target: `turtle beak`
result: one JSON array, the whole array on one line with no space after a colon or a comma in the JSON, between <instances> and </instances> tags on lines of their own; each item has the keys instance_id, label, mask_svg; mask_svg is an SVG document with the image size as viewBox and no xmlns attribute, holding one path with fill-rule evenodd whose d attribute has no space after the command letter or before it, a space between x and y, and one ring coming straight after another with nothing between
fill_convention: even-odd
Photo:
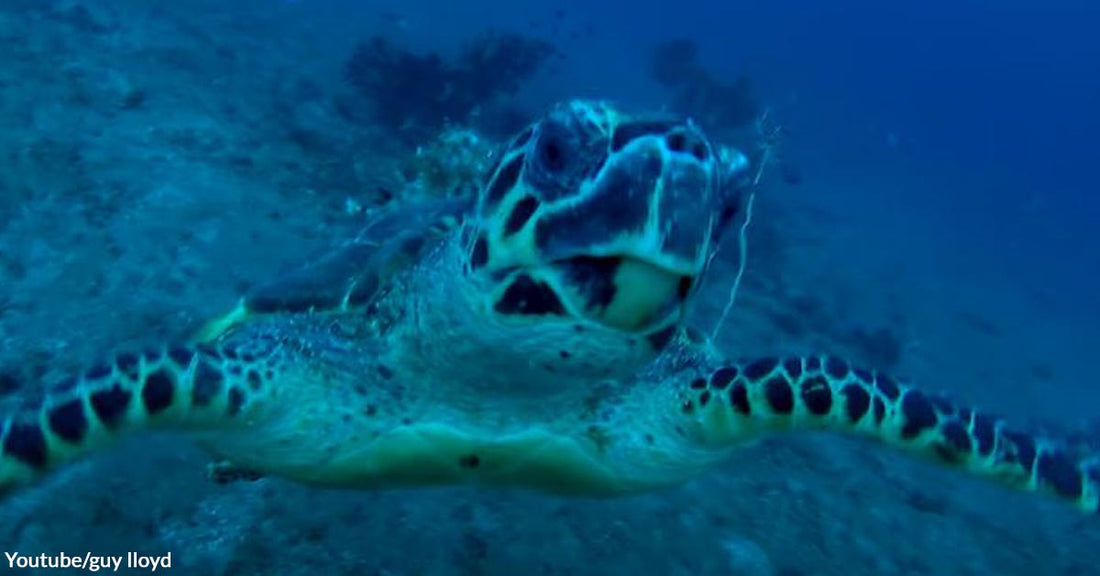
<instances>
[{"instance_id":1,"label":"turtle beak","mask_svg":"<svg viewBox=\"0 0 1100 576\"><path fill-rule=\"evenodd\" d=\"M631 256L609 256L605 257L579 256L558 261L554 265L560 275L559 284L563 299L590 319L613 328L631 332L646 330L658 323L665 323L671 314L680 314L695 286L695 278L669 270L649 261Z\"/></svg>"}]
</instances>

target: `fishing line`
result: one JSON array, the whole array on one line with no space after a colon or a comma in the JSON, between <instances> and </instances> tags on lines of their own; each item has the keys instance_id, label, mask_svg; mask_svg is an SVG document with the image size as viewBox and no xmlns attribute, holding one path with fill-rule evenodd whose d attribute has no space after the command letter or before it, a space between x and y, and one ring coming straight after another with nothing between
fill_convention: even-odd
<instances>
[{"instance_id":1,"label":"fishing line","mask_svg":"<svg viewBox=\"0 0 1100 576\"><path fill-rule=\"evenodd\" d=\"M740 228L738 237L739 257L738 270L730 290L727 302L711 334L712 342L716 339L734 305L747 265L747 256L748 250L747 233L753 217L753 207L757 188L765 168L771 159L772 152L779 129L777 128L769 134L765 134L764 123L767 119L769 111L766 110L757 122L757 130L764 139L762 155L751 185L751 190L746 205L746 217Z\"/></svg>"}]
</instances>

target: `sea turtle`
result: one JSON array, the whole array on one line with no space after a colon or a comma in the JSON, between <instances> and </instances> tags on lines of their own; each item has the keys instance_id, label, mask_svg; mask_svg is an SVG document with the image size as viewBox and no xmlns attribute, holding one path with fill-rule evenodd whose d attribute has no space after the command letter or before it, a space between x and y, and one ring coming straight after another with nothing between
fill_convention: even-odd
<instances>
[{"instance_id":1,"label":"sea turtle","mask_svg":"<svg viewBox=\"0 0 1100 576\"><path fill-rule=\"evenodd\" d=\"M630 115L606 103L575 101L555 106L506 145L475 199L447 198L400 209L328 258L252 292L235 312L213 323L191 343L116 357L58 385L3 420L0 489L28 485L65 462L99 448L121 435L154 428L184 431L239 468L318 485L364 488L458 484L521 487L563 494L602 496L626 494L684 482L720 462L738 447L769 433L794 430L827 430L858 434L1021 489L1050 493L1094 514L1100 504L1100 462L1057 442L1013 429L997 418L968 409L830 355L730 360L684 321L722 235L742 219L744 195L752 180L744 154L715 146L691 120Z\"/></svg>"}]
</instances>

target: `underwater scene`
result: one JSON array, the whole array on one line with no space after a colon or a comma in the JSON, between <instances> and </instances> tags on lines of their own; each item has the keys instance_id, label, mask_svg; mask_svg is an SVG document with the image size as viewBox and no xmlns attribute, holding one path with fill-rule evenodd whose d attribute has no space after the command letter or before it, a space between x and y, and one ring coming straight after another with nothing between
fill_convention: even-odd
<instances>
[{"instance_id":1,"label":"underwater scene","mask_svg":"<svg viewBox=\"0 0 1100 576\"><path fill-rule=\"evenodd\" d=\"M1 0L0 5L0 550L1 572L233 575L1087 576L1100 574L1100 205L1094 171L1100 122L1100 3L1081 0L976 2L771 1L227 0Z\"/></svg>"}]
</instances>

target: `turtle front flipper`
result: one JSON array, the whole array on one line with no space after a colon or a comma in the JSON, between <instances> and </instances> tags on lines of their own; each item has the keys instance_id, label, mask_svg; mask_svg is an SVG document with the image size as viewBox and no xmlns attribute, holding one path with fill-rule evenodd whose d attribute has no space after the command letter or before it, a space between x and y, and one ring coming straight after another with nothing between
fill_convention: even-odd
<instances>
[{"instance_id":1,"label":"turtle front flipper","mask_svg":"<svg viewBox=\"0 0 1100 576\"><path fill-rule=\"evenodd\" d=\"M819 430L863 436L950 467L1018 489L1054 495L1089 513L1100 513L1100 455L1086 453L1057 440L1014 429L1001 420L900 383L884 373L860 369L832 356L762 358L745 362L726 362L689 345L671 351L646 379L651 383L634 387L635 396L627 398L616 422L625 422L607 434L622 441L617 463L631 470L621 475L625 482L684 480L729 455L732 449L773 432Z\"/></svg>"},{"instance_id":2,"label":"turtle front flipper","mask_svg":"<svg viewBox=\"0 0 1100 576\"><path fill-rule=\"evenodd\" d=\"M301 267L259 286L243 297L236 308L227 314L206 324L194 338L195 342L208 342L243 321L258 315L282 313L329 312L343 312L365 306L392 276L419 261L427 249L448 232L454 228L471 206L471 200L466 198L441 198L411 202L387 210L374 219L357 237Z\"/></svg>"},{"instance_id":3,"label":"turtle front flipper","mask_svg":"<svg viewBox=\"0 0 1100 576\"><path fill-rule=\"evenodd\" d=\"M169 348L137 354L119 354L112 362L96 365L80 376L68 379L47 391L44 398L28 402L3 419L0 446L0 494L33 483L51 470L78 457L105 447L125 434L143 429L171 429L194 430L214 429L232 423L248 401L250 382L263 377L253 370L239 370L240 365L226 360L224 351L211 346ZM242 350L235 353L239 359L250 352Z\"/></svg>"}]
</instances>

